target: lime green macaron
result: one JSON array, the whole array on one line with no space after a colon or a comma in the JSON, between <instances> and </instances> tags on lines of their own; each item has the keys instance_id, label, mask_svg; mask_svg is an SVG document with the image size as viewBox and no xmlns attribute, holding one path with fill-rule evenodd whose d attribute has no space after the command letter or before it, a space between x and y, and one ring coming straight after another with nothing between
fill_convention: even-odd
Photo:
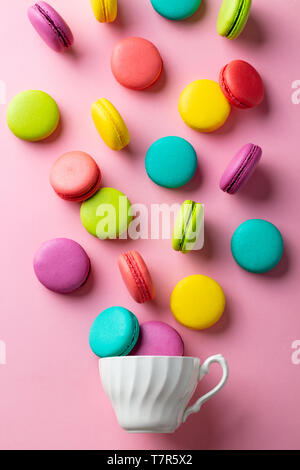
<instances>
[{"instance_id":1,"label":"lime green macaron","mask_svg":"<svg viewBox=\"0 0 300 470\"><path fill-rule=\"evenodd\" d=\"M176 219L172 239L172 246L175 251L180 251L183 253L187 253L197 248L195 247L202 229L204 221L204 207L201 203L197 203L191 200L186 200L182 205Z\"/></svg>"},{"instance_id":2,"label":"lime green macaron","mask_svg":"<svg viewBox=\"0 0 300 470\"><path fill-rule=\"evenodd\" d=\"M12 133L21 139L34 142L42 140L50 136L56 129L60 119L60 115L58 107L54 99L45 92L37 90L28 90L20 93L13 98L9 104L7 111L7 124Z\"/></svg>"},{"instance_id":3,"label":"lime green macaron","mask_svg":"<svg viewBox=\"0 0 300 470\"><path fill-rule=\"evenodd\" d=\"M251 0L223 0L219 13L217 24L217 30L220 35L228 38L229 39L235 39L240 35L244 28L247 22L250 11L251 5Z\"/></svg>"},{"instance_id":4,"label":"lime green macaron","mask_svg":"<svg viewBox=\"0 0 300 470\"><path fill-rule=\"evenodd\" d=\"M131 204L127 197L121 192L113 188L106 187L100 189L93 197L82 203L80 214L81 220L83 225L88 232L99 239L114 239L126 232L132 219L131 210Z\"/></svg>"}]
</instances>

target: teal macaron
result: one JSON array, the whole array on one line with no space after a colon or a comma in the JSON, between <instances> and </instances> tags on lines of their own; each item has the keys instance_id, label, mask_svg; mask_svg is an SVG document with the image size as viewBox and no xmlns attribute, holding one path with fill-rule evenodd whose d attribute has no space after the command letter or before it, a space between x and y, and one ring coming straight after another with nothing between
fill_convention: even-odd
<instances>
[{"instance_id":1,"label":"teal macaron","mask_svg":"<svg viewBox=\"0 0 300 470\"><path fill-rule=\"evenodd\" d=\"M251 5L251 0L223 0L219 13L218 17L217 26L217 30L220 35L228 38L229 39L235 39L240 35L244 28L247 22L249 16Z\"/></svg>"},{"instance_id":2,"label":"teal macaron","mask_svg":"<svg viewBox=\"0 0 300 470\"><path fill-rule=\"evenodd\" d=\"M197 166L197 155L195 150L191 144L185 139L175 136L169 136L158 139L151 145L147 152L145 160L145 166L148 177L156 184L167 188L178 188L189 182L194 176Z\"/></svg>"},{"instance_id":3,"label":"teal macaron","mask_svg":"<svg viewBox=\"0 0 300 470\"><path fill-rule=\"evenodd\" d=\"M283 239L281 234L277 227L268 221L261 219L249 219L240 225L235 231L232 237L231 246L232 255L239 266L250 272L257 273L264 273L273 269L279 262L283 253Z\"/></svg>"},{"instance_id":4,"label":"teal macaron","mask_svg":"<svg viewBox=\"0 0 300 470\"><path fill-rule=\"evenodd\" d=\"M89 343L92 350L98 357L124 356L128 355L135 345L139 335L139 324L135 315L125 308L117 306L108 308L98 315L91 326L89 337Z\"/></svg>"},{"instance_id":5,"label":"teal macaron","mask_svg":"<svg viewBox=\"0 0 300 470\"><path fill-rule=\"evenodd\" d=\"M175 251L179 251L183 253L187 253L195 249L200 233L203 227L204 219L204 207L201 203L197 203L191 200L186 200L182 205L176 219L172 239L172 246Z\"/></svg>"},{"instance_id":6,"label":"teal macaron","mask_svg":"<svg viewBox=\"0 0 300 470\"><path fill-rule=\"evenodd\" d=\"M151 4L157 13L166 18L172 20L183 20L193 15L198 9L201 3L201 0L151 0Z\"/></svg>"}]
</instances>

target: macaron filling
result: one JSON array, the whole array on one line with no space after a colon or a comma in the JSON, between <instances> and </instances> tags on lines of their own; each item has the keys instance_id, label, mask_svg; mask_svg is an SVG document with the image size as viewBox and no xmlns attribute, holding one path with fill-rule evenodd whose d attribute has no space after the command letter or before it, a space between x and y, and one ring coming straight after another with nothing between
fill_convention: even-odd
<instances>
[{"instance_id":1,"label":"macaron filling","mask_svg":"<svg viewBox=\"0 0 300 470\"><path fill-rule=\"evenodd\" d=\"M245 159L236 175L234 176L232 180L229 184L225 191L229 193L234 192L235 192L235 187L238 186L240 181L243 176L245 171L247 170L250 163L254 158L259 148L257 145L253 145L253 146L249 154Z\"/></svg>"},{"instance_id":2,"label":"macaron filling","mask_svg":"<svg viewBox=\"0 0 300 470\"><path fill-rule=\"evenodd\" d=\"M99 170L98 176L96 182L91 185L85 192L78 194L74 196L67 195L59 192L58 195L64 199L64 200L73 202L82 201L82 199L87 199L95 194L96 191L100 188L100 184L101 180L100 172Z\"/></svg>"},{"instance_id":3,"label":"macaron filling","mask_svg":"<svg viewBox=\"0 0 300 470\"><path fill-rule=\"evenodd\" d=\"M225 71L227 67L227 66L228 65L224 66L220 74L220 83L226 97L228 99L237 106L237 107L246 109L248 106L238 100L232 93L229 87L228 86L224 76L225 75Z\"/></svg>"},{"instance_id":4,"label":"macaron filling","mask_svg":"<svg viewBox=\"0 0 300 470\"><path fill-rule=\"evenodd\" d=\"M179 242L179 251L183 251L186 239L187 231L187 229L191 221L195 208L196 203L194 201L190 201L189 205L190 207L190 211L185 221L185 218L183 219L182 236L181 240Z\"/></svg>"},{"instance_id":5,"label":"macaron filling","mask_svg":"<svg viewBox=\"0 0 300 470\"><path fill-rule=\"evenodd\" d=\"M115 132L122 147L126 146L126 141L124 137L123 139L122 131L119 127L110 110L102 100L101 103L98 100L97 104L103 111L103 112L107 114L115 131Z\"/></svg>"},{"instance_id":6,"label":"macaron filling","mask_svg":"<svg viewBox=\"0 0 300 470\"><path fill-rule=\"evenodd\" d=\"M237 27L240 19L243 17L243 10L246 4L247 3L243 1L245 0L241 0L239 5L236 11L235 17L234 17L232 25L227 34L227 37L230 38L234 33Z\"/></svg>"},{"instance_id":7,"label":"macaron filling","mask_svg":"<svg viewBox=\"0 0 300 470\"><path fill-rule=\"evenodd\" d=\"M56 32L66 48L68 48L71 44L71 43L68 38L55 22L54 22L50 16L39 4L35 4L35 7L39 12L45 19L52 28Z\"/></svg>"},{"instance_id":8,"label":"macaron filling","mask_svg":"<svg viewBox=\"0 0 300 470\"><path fill-rule=\"evenodd\" d=\"M125 253L124 256L127 263L130 269L132 275L138 287L141 297L142 302L145 302L152 299L152 296L150 291L149 290L141 272L133 256L129 253Z\"/></svg>"},{"instance_id":9,"label":"macaron filling","mask_svg":"<svg viewBox=\"0 0 300 470\"><path fill-rule=\"evenodd\" d=\"M130 342L130 343L123 353L122 352L121 356L127 356L131 351L135 345L139 334L139 329L140 329L138 321L136 317L134 319L134 328L131 341Z\"/></svg>"}]
</instances>

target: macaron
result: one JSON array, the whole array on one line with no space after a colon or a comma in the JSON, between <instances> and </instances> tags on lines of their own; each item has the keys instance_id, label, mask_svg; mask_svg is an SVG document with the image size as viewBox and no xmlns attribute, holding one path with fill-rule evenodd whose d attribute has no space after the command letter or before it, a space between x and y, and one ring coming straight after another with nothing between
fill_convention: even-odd
<instances>
[{"instance_id":1,"label":"macaron","mask_svg":"<svg viewBox=\"0 0 300 470\"><path fill-rule=\"evenodd\" d=\"M34 271L39 281L47 288L57 293L65 294L73 292L82 286L87 280L90 270L90 260L84 249L76 242L70 239L64 238L55 238L42 244L34 256Z\"/></svg>"},{"instance_id":2,"label":"macaron","mask_svg":"<svg viewBox=\"0 0 300 470\"><path fill-rule=\"evenodd\" d=\"M57 159L53 165L50 174L50 181L51 185L58 196L67 201L81 202L88 199L94 195L99 189L101 181L101 172L95 160L87 153L79 151L72 151L64 154Z\"/></svg>"},{"instance_id":3,"label":"macaron","mask_svg":"<svg viewBox=\"0 0 300 470\"><path fill-rule=\"evenodd\" d=\"M225 96L232 105L238 108L243 109L252 108L259 105L263 101L264 95L264 87L263 82L259 74L255 68L247 62L240 60L234 60L222 68L219 77L220 86Z\"/></svg>"},{"instance_id":4,"label":"macaron","mask_svg":"<svg viewBox=\"0 0 300 470\"><path fill-rule=\"evenodd\" d=\"M172 246L175 251L179 251L183 253L187 253L193 250L202 248L203 242L201 247L197 242L200 234L203 229L204 221L204 207L201 203L197 203L191 200L186 200L182 205L176 219L172 239Z\"/></svg>"},{"instance_id":5,"label":"macaron","mask_svg":"<svg viewBox=\"0 0 300 470\"><path fill-rule=\"evenodd\" d=\"M183 91L180 96L179 103L179 112L183 121L191 128L198 131L207 133L212 132L224 125L230 113L230 104L223 94L219 84L217 82L210 80L198 80L189 84Z\"/></svg>"},{"instance_id":6,"label":"macaron","mask_svg":"<svg viewBox=\"0 0 300 470\"><path fill-rule=\"evenodd\" d=\"M89 343L92 350L98 357L124 356L128 355L136 343L139 335L139 324L135 315L125 308L117 306L108 308L98 315L92 324L89 335Z\"/></svg>"},{"instance_id":7,"label":"macaron","mask_svg":"<svg viewBox=\"0 0 300 470\"><path fill-rule=\"evenodd\" d=\"M121 41L114 47L111 58L111 69L114 76L120 84L127 88L135 90L143 90L153 85L159 78L161 74L163 66L163 62L159 52L155 45L146 39L138 37L129 37Z\"/></svg>"},{"instance_id":8,"label":"macaron","mask_svg":"<svg viewBox=\"0 0 300 470\"><path fill-rule=\"evenodd\" d=\"M23 140L33 142L42 140L50 136L56 129L59 123L60 115L58 107L54 99L45 92L37 90L26 90L15 96L9 103L7 111L7 123L9 128L14 135Z\"/></svg>"},{"instance_id":9,"label":"macaron","mask_svg":"<svg viewBox=\"0 0 300 470\"><path fill-rule=\"evenodd\" d=\"M155 11L165 18L172 20L183 20L193 15L198 9L201 3L201 0L183 0L185 1L177 0L151 0L151 3Z\"/></svg>"},{"instance_id":10,"label":"macaron","mask_svg":"<svg viewBox=\"0 0 300 470\"><path fill-rule=\"evenodd\" d=\"M235 39L240 35L244 28L247 22L249 16L251 5L251 0L223 0L219 13L217 23L217 30L220 35L229 39Z\"/></svg>"},{"instance_id":11,"label":"macaron","mask_svg":"<svg viewBox=\"0 0 300 470\"><path fill-rule=\"evenodd\" d=\"M283 239L281 234L277 227L268 221L261 219L249 219L240 225L235 231L231 240L231 251L234 258L238 265L247 271L254 273L264 273L273 269L279 262L283 253Z\"/></svg>"},{"instance_id":12,"label":"macaron","mask_svg":"<svg viewBox=\"0 0 300 470\"><path fill-rule=\"evenodd\" d=\"M219 186L221 190L230 194L235 194L240 188L244 186L254 171L260 160L262 155L262 149L257 145L250 143L245 145L241 148L230 162L226 168L221 178Z\"/></svg>"},{"instance_id":13,"label":"macaron","mask_svg":"<svg viewBox=\"0 0 300 470\"><path fill-rule=\"evenodd\" d=\"M178 332L172 326L160 321L149 321L140 325L140 332L138 340L135 346L131 352L131 355L140 356L183 356L184 350L184 344L182 339Z\"/></svg>"},{"instance_id":14,"label":"macaron","mask_svg":"<svg viewBox=\"0 0 300 470\"><path fill-rule=\"evenodd\" d=\"M107 146L114 150L120 150L128 145L130 141L130 136L126 125L120 114L111 102L106 99L102 98L93 103L91 110L92 117L97 130Z\"/></svg>"},{"instance_id":15,"label":"macaron","mask_svg":"<svg viewBox=\"0 0 300 470\"><path fill-rule=\"evenodd\" d=\"M91 0L91 4L94 15L97 20L102 23L109 23L115 21L115 20L117 16L117 0Z\"/></svg>"},{"instance_id":16,"label":"macaron","mask_svg":"<svg viewBox=\"0 0 300 470\"><path fill-rule=\"evenodd\" d=\"M57 11L47 3L42 1L36 3L28 9L28 17L32 25L40 36L48 46L57 52L61 52L71 47L74 41L72 32L67 24Z\"/></svg>"},{"instance_id":17,"label":"macaron","mask_svg":"<svg viewBox=\"0 0 300 470\"><path fill-rule=\"evenodd\" d=\"M129 292L136 302L141 303L152 300L155 296L155 291L151 276L144 260L140 254L136 251L133 250L121 255L118 260L118 264L122 278Z\"/></svg>"},{"instance_id":18,"label":"macaron","mask_svg":"<svg viewBox=\"0 0 300 470\"><path fill-rule=\"evenodd\" d=\"M225 296L222 288L215 280L207 276L201 275L192 275L181 280L175 287L171 295L170 304L172 313L178 322L189 328L199 330L205 329L214 325L221 317L225 308Z\"/></svg>"},{"instance_id":19,"label":"macaron","mask_svg":"<svg viewBox=\"0 0 300 470\"><path fill-rule=\"evenodd\" d=\"M96 194L86 201L82 202L80 214L82 224L89 233L98 238L103 239L114 239L125 233L132 219L130 202L126 196L121 192L114 188L104 187L99 190Z\"/></svg>"},{"instance_id":20,"label":"macaron","mask_svg":"<svg viewBox=\"0 0 300 470\"><path fill-rule=\"evenodd\" d=\"M156 184L167 188L178 188L189 182L194 176L197 166L197 155L195 150L191 144L185 139L175 136L169 136L156 140L150 147L147 152L145 160L145 166L148 177Z\"/></svg>"}]
</instances>

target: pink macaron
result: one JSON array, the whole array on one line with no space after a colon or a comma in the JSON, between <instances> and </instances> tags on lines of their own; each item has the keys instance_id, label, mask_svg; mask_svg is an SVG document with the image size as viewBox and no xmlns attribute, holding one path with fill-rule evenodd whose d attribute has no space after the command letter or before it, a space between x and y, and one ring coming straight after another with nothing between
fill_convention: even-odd
<instances>
[{"instance_id":1,"label":"pink macaron","mask_svg":"<svg viewBox=\"0 0 300 470\"><path fill-rule=\"evenodd\" d=\"M53 165L50 174L50 183L56 193L63 199L68 201L81 202L93 196L98 191L101 181L101 172L95 160L87 153L79 151L73 151L64 154L57 159Z\"/></svg>"},{"instance_id":2,"label":"pink macaron","mask_svg":"<svg viewBox=\"0 0 300 470\"><path fill-rule=\"evenodd\" d=\"M254 171L257 165L261 158L262 154L262 149L257 145L250 143L245 145L241 148L230 162L226 168L221 178L220 183L220 189L227 193L232 194L236 193L248 180Z\"/></svg>"},{"instance_id":3,"label":"pink macaron","mask_svg":"<svg viewBox=\"0 0 300 470\"><path fill-rule=\"evenodd\" d=\"M139 338L134 348L131 353L132 355L143 356L149 355L154 356L183 356L184 350L184 344L182 339L178 332L172 327L164 322L156 321L149 321L140 325L140 331Z\"/></svg>"},{"instance_id":4,"label":"pink macaron","mask_svg":"<svg viewBox=\"0 0 300 470\"><path fill-rule=\"evenodd\" d=\"M125 87L135 90L143 90L154 84L159 78L161 74L163 66L163 61L157 48L149 41L143 38L137 37L130 37L121 41L114 47L111 58L111 66L112 72L118 82Z\"/></svg>"},{"instance_id":5,"label":"pink macaron","mask_svg":"<svg viewBox=\"0 0 300 470\"><path fill-rule=\"evenodd\" d=\"M130 251L119 256L118 262L119 268L124 282L129 292L136 302L141 303L151 300L155 297L155 291L151 276L145 262L140 254L136 251Z\"/></svg>"}]
</instances>

